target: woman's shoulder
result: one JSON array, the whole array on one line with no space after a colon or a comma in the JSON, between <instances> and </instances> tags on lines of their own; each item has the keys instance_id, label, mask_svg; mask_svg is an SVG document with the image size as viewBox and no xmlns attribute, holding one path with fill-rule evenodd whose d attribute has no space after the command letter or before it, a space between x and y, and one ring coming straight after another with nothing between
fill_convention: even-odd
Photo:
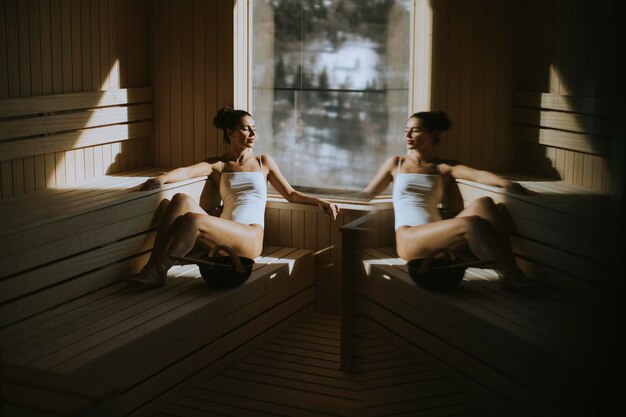
<instances>
[{"instance_id":1,"label":"woman's shoulder","mask_svg":"<svg viewBox=\"0 0 626 417\"><path fill-rule=\"evenodd\" d=\"M450 168L454 167L458 165L461 165L459 161L453 159L449 159L439 158L438 160L434 161L435 164L441 168Z\"/></svg>"},{"instance_id":2,"label":"woman's shoulder","mask_svg":"<svg viewBox=\"0 0 626 417\"><path fill-rule=\"evenodd\" d=\"M261 163L266 165L269 164L275 164L275 162L273 158L269 154L265 153L261 154L255 154L255 158Z\"/></svg>"},{"instance_id":3,"label":"woman's shoulder","mask_svg":"<svg viewBox=\"0 0 626 417\"><path fill-rule=\"evenodd\" d=\"M206 158L203 162L203 163L208 165L210 170L212 173L216 171L219 173L221 173L223 169L224 165L224 160L223 155L219 156L213 156Z\"/></svg>"},{"instance_id":4,"label":"woman's shoulder","mask_svg":"<svg viewBox=\"0 0 626 417\"><path fill-rule=\"evenodd\" d=\"M385 166L390 167L396 167L406 159L406 156L398 155L395 155L388 157L386 161L384 163Z\"/></svg>"}]
</instances>

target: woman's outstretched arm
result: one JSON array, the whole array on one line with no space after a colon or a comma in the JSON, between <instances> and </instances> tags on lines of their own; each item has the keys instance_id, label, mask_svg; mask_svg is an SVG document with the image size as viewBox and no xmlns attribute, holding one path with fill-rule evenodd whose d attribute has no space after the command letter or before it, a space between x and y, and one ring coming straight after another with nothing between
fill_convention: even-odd
<instances>
[{"instance_id":1,"label":"woman's outstretched arm","mask_svg":"<svg viewBox=\"0 0 626 417\"><path fill-rule=\"evenodd\" d=\"M267 167L269 171L268 178L269 181L276 191L278 191L288 202L300 203L318 206L327 214L335 220L340 209L335 204L322 199L305 194L295 190L293 188L284 177L274 160L268 155L261 155L263 165Z\"/></svg>"},{"instance_id":2,"label":"woman's outstretched arm","mask_svg":"<svg viewBox=\"0 0 626 417\"><path fill-rule=\"evenodd\" d=\"M476 182L483 184L501 187L513 192L524 193L525 189L518 183L506 179L488 171L475 169L465 165L441 164L440 167L441 174L449 174L456 179L463 179Z\"/></svg>"},{"instance_id":3,"label":"woman's outstretched arm","mask_svg":"<svg viewBox=\"0 0 626 417\"><path fill-rule=\"evenodd\" d=\"M178 168L149 179L139 188L140 191L144 191L157 188L165 184L182 181L193 178L211 175L217 167L217 162L213 163L203 161L197 164Z\"/></svg>"}]
</instances>

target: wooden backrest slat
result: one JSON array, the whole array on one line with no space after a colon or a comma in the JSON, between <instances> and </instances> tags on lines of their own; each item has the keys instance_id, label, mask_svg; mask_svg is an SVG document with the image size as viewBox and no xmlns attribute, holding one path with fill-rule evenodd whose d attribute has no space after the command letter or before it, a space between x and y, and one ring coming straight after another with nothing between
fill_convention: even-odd
<instances>
[{"instance_id":1,"label":"wooden backrest slat","mask_svg":"<svg viewBox=\"0 0 626 417\"><path fill-rule=\"evenodd\" d=\"M41 137L37 137L11 141L0 142L0 161L9 160L31 156L57 152L69 149L73 149L138 138L147 137L152 134L153 126L153 121L142 121L126 124L120 124L73 131Z\"/></svg>"},{"instance_id":2,"label":"wooden backrest slat","mask_svg":"<svg viewBox=\"0 0 626 417\"><path fill-rule=\"evenodd\" d=\"M30 115L71 110L95 108L128 104L150 102L152 101L152 87L144 87L140 88L118 89L112 90L53 95L8 99L0 100L0 118Z\"/></svg>"},{"instance_id":3,"label":"wooden backrest slat","mask_svg":"<svg viewBox=\"0 0 626 417\"><path fill-rule=\"evenodd\" d=\"M12 139L37 135L77 130L92 127L124 123L141 120L147 120L152 119L152 104L142 104L125 107L110 107L56 115L27 119L12 120L1 123L0 140Z\"/></svg>"},{"instance_id":4,"label":"wooden backrest slat","mask_svg":"<svg viewBox=\"0 0 626 417\"><path fill-rule=\"evenodd\" d=\"M588 114L614 119L619 117L618 111L619 107L616 103L610 100L600 100L596 99L572 96L567 96L555 94L520 91L516 91L514 99L515 106L532 108L553 110L565 112Z\"/></svg>"},{"instance_id":5,"label":"wooden backrest slat","mask_svg":"<svg viewBox=\"0 0 626 417\"><path fill-rule=\"evenodd\" d=\"M546 129L535 126L526 126L516 125L512 131L516 140L526 142L566 149L591 154L603 156L609 156L611 149L611 144L610 140L572 132L550 129Z\"/></svg>"},{"instance_id":6,"label":"wooden backrest slat","mask_svg":"<svg viewBox=\"0 0 626 417\"><path fill-rule=\"evenodd\" d=\"M599 119L592 116L557 111L516 107L513 116L515 125L535 126L539 127L555 129L595 136L610 138L613 132L613 125L611 121Z\"/></svg>"},{"instance_id":7,"label":"wooden backrest slat","mask_svg":"<svg viewBox=\"0 0 626 417\"><path fill-rule=\"evenodd\" d=\"M0 162L44 154L151 136L153 128L152 87L135 88L18 98L0 100Z\"/></svg>"},{"instance_id":8,"label":"wooden backrest slat","mask_svg":"<svg viewBox=\"0 0 626 417\"><path fill-rule=\"evenodd\" d=\"M617 135L617 124L619 107L615 101L553 94L521 91L516 91L514 98L513 121L513 134L516 141L531 143L583 153L602 156L610 156L612 145L612 141Z\"/></svg>"},{"instance_id":9,"label":"wooden backrest slat","mask_svg":"<svg viewBox=\"0 0 626 417\"><path fill-rule=\"evenodd\" d=\"M164 196L172 190L176 189L183 186L190 185L189 192L197 193L204 189L206 181L204 178L196 178L176 183L168 184L157 190L153 190L142 192L123 192L119 195L113 196L104 196L105 198L99 199L90 206L87 211L94 211L132 201L145 202L145 196L155 194ZM28 230L38 230L44 225L57 222L74 217L85 212L86 207L76 207L68 208L54 216L38 217L28 219L24 218L22 223L18 225L13 225L9 224L7 228L0 231L0 238L6 237L6 235L19 233ZM137 185L141 184L144 180L140 180Z\"/></svg>"}]
</instances>

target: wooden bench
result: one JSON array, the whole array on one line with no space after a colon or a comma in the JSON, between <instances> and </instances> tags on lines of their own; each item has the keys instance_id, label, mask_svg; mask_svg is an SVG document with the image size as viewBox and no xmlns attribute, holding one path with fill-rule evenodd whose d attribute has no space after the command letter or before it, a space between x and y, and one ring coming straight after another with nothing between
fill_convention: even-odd
<instances>
[{"instance_id":1,"label":"wooden bench","mask_svg":"<svg viewBox=\"0 0 626 417\"><path fill-rule=\"evenodd\" d=\"M591 415L611 409L614 404L621 366L620 346L624 325L618 302L621 288L616 268L607 256L607 247L594 240L608 226L597 213L604 204L606 197L560 182L531 181L527 176L522 184L536 193L532 195L515 195L498 188L459 180L459 187L465 203L486 195L506 205L515 226L511 229L516 256L522 267L531 276L547 285L536 298L512 294L501 290L495 270L469 268L458 291L450 294L432 293L417 287L409 277L406 262L398 258L393 248L363 245L370 228L365 218L344 226L343 244L352 247L352 263L345 262L350 253L344 251L344 280L343 342L347 346L342 353L343 368L349 368L353 353L349 346L353 337L366 329L382 336L395 345L423 360L429 360L460 383L494 401L494 405L512 415Z\"/></svg>"},{"instance_id":2,"label":"wooden bench","mask_svg":"<svg viewBox=\"0 0 626 417\"><path fill-rule=\"evenodd\" d=\"M266 247L256 262L253 274L243 286L233 290L215 290L204 283L195 264L171 268L166 286L157 290L141 292L129 290L124 283L116 282L82 296L0 329L3 361L14 375L20 370L45 373L49 375L107 393L106 402L99 398L85 404L95 409L101 403L105 403L108 415L151 415L199 383L231 365L312 311L314 299L313 252L302 249ZM10 410L39 410L42 404L32 398L11 395L3 400ZM90 410L64 404L70 415L80 414ZM32 391L39 386L37 380L21 383L21 389ZM55 408L47 408L51 415ZM59 405L53 402L58 412Z\"/></svg>"},{"instance_id":3,"label":"wooden bench","mask_svg":"<svg viewBox=\"0 0 626 417\"><path fill-rule=\"evenodd\" d=\"M249 281L241 288L230 291L212 290L201 280L196 266L173 267L167 286L162 289L140 293L129 292L120 280L136 272L145 261L153 240L158 209L163 200L181 192L191 195L198 201L207 198L207 180L197 179L167 185L158 190L137 193L136 187L156 172L153 168L104 177L79 187L44 190L3 200L0 209L4 217L15 219L11 224L2 224L2 279L0 283L0 335L5 384L13 389L6 392L7 412L24 409L74 413L85 412L85 406L100 410L103 396L107 399L104 415L152 413L178 392L239 358L312 309L313 297L313 251L266 246ZM41 403L25 393L43 391L49 400ZM58 403L54 389L62 391L65 400ZM34 379L24 378L24 371ZM42 386L41 380L52 381Z\"/></svg>"},{"instance_id":4,"label":"wooden bench","mask_svg":"<svg viewBox=\"0 0 626 417\"><path fill-rule=\"evenodd\" d=\"M618 311L620 294L616 291L622 287L617 261L620 246L613 237L617 224L612 225L610 221L618 219L609 195L558 181L537 180L518 175L510 176L531 191L530 195L511 194L498 187L493 187L461 180L458 185L465 204L479 197L488 197L504 205L512 220L509 230L516 256L521 267L529 274L559 292L603 310Z\"/></svg>"},{"instance_id":5,"label":"wooden bench","mask_svg":"<svg viewBox=\"0 0 626 417\"><path fill-rule=\"evenodd\" d=\"M169 185L155 191L137 192L136 187L158 171L154 169L143 169L109 176L77 186L44 190L0 200L0 212L3 220L0 229L0 261L3 266L0 275L0 325L4 326L93 291L137 272L147 258L147 252L152 245L159 207L163 199L167 199L180 192L192 195L199 199L208 193L205 179L197 179Z\"/></svg>"},{"instance_id":6,"label":"wooden bench","mask_svg":"<svg viewBox=\"0 0 626 417\"><path fill-rule=\"evenodd\" d=\"M514 94L513 127L516 155L513 167L525 173L504 175L521 183L531 192L527 195L512 194L502 189L462 180L457 182L461 198L466 205L477 198L488 197L505 206L510 219L509 228L516 259L527 275L542 282L546 287L539 298L524 297L501 291L494 271L469 269L459 290L452 294L435 294L420 289L410 280L405 263L385 244L373 245L366 219L360 219L344 227L344 259L343 317L344 325L342 363L348 369L353 356L352 339L364 327L376 332L407 351L437 363L459 381L491 398L509 414L536 415L593 415L614 413L617 408L623 360L620 356L624 325L623 309L620 305L623 286L620 269L623 228L622 216L623 202L623 128L618 122L618 103L586 98L518 91Z\"/></svg>"},{"instance_id":7,"label":"wooden bench","mask_svg":"<svg viewBox=\"0 0 626 417\"><path fill-rule=\"evenodd\" d=\"M109 176L78 186L40 191L2 200L0 211L4 217L15 220L1 229L2 265L0 320L0 350L2 354L5 411L10 414L79 415L89 412L95 415L150 415L197 383L239 359L311 311L314 299L314 258L311 250L267 247L258 259L252 276L244 286L231 291L213 290L201 280L196 266L173 267L167 285L161 289L143 292L129 291L121 280L137 271L145 262L154 237L156 220L161 202L177 193L185 193L200 201L210 197L210 183L201 178L167 185L158 190L138 192L136 187L156 172L153 168Z\"/></svg>"},{"instance_id":8,"label":"wooden bench","mask_svg":"<svg viewBox=\"0 0 626 417\"><path fill-rule=\"evenodd\" d=\"M184 192L209 209L216 204L213 183L203 177L166 185L156 190L138 192L138 186L162 170L151 168L138 168L51 188L15 195L0 200L0 353L2 377L2 412L6 415L102 415L152 415L203 380L235 362L313 310L314 293L314 258L311 250L271 246L265 247L248 282L234 290L215 290L204 283L195 265L173 267L166 287L144 292L131 291L121 280L138 272L148 257L165 200ZM149 135L152 128L151 89L146 88L0 101L0 153L2 161Z\"/></svg>"}]
</instances>

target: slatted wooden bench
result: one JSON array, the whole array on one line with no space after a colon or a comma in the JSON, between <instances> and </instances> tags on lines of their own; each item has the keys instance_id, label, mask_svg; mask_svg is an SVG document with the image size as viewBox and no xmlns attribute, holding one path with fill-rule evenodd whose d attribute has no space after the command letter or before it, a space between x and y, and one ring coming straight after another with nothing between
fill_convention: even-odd
<instances>
[{"instance_id":1,"label":"slatted wooden bench","mask_svg":"<svg viewBox=\"0 0 626 417\"><path fill-rule=\"evenodd\" d=\"M459 180L459 187L466 203L484 195L506 204L516 227L511 230L518 261L528 274L547 285L538 297L526 297L501 291L495 270L469 268L464 281L456 292L449 294L432 293L417 287L409 277L406 263L389 247L363 247L358 236L367 234L367 220L360 219L344 227L344 245L349 241L355 254L352 266L344 274L344 319L349 325L344 338L349 345L351 334L367 329L383 336L389 341L422 359L427 358L453 374L459 381L493 399L499 408L518 415L593 415L612 406L621 362L619 351L624 325L618 302L621 288L616 267L607 258L606 248L592 238L601 234L606 225L597 215L596 208L602 206L605 196L591 193L576 194L577 187L562 183L525 180L520 183L537 194L529 195L511 194L499 188ZM343 361L350 363L350 349L343 352Z\"/></svg>"},{"instance_id":2,"label":"slatted wooden bench","mask_svg":"<svg viewBox=\"0 0 626 417\"><path fill-rule=\"evenodd\" d=\"M244 286L233 290L215 290L203 282L195 265L172 267L165 287L152 291L138 292L129 290L124 283L116 282L75 299L0 329L3 361L15 375L20 368L32 372L41 372L90 387L96 386L107 395L105 403L108 415L151 415L200 382L226 368L312 311L314 298L313 253L309 250L274 247L266 247L256 262L254 272ZM10 410L38 410L42 405L36 400L17 397L4 398ZM73 414L91 410L66 406ZM38 381L22 382L32 392ZM96 410L102 399L85 404Z\"/></svg>"},{"instance_id":3,"label":"slatted wooden bench","mask_svg":"<svg viewBox=\"0 0 626 417\"><path fill-rule=\"evenodd\" d=\"M139 192L136 188L162 169L140 168L0 199L0 357L2 364L2 408L4 415L152 415L187 390L245 355L313 309L314 256L311 250L266 246L249 280L242 287L228 291L211 289L199 276L198 268L192 265L173 267L166 287L144 292L130 291L122 279L136 273L147 259L165 201L182 192L208 207L216 206L214 184L202 177L167 185L155 190ZM0 101L0 152L2 161L149 135L152 127L151 89L146 88Z\"/></svg>"},{"instance_id":4,"label":"slatted wooden bench","mask_svg":"<svg viewBox=\"0 0 626 417\"><path fill-rule=\"evenodd\" d=\"M135 188L155 173L152 169L107 177L82 188L47 190L10 199L0 209L17 220L2 232L2 268L0 318L0 341L6 390L5 411L30 413L39 410L68 415L100 410L102 415L149 415L190 385L234 361L311 310L313 301L313 254L308 250L268 247L257 261L256 270L244 287L231 291L213 291L199 279L196 266L173 268L171 280L164 289L142 293L127 292L121 279L136 272L145 261L153 240L155 214L162 200L182 191L199 199L206 197L207 182L202 178L164 186L159 190L138 193ZM32 391L42 394L33 403ZM47 210L25 210L43 205Z\"/></svg>"},{"instance_id":5,"label":"slatted wooden bench","mask_svg":"<svg viewBox=\"0 0 626 417\"><path fill-rule=\"evenodd\" d=\"M605 194L559 181L549 181L532 179L527 176L509 176L531 191L530 195L509 194L498 187L493 187L461 180L458 186L466 204L479 197L488 197L504 205L512 220L509 230L514 250L521 267L529 274L559 292L603 310L617 311L620 299L617 290L622 287L617 261L620 248L613 237L616 225L611 225L611 219L617 218L609 196Z\"/></svg>"},{"instance_id":6,"label":"slatted wooden bench","mask_svg":"<svg viewBox=\"0 0 626 417\"><path fill-rule=\"evenodd\" d=\"M137 186L156 173L154 169L145 169L106 177L79 187L40 191L4 200L0 206L3 217L15 219L2 230L2 267L0 318L0 342L6 382L13 389L7 392L7 412L42 409L72 415L105 407L104 415L149 415L190 385L234 361L296 320L313 307L313 251L266 246L249 281L241 288L231 291L212 290L201 280L196 266L175 267L170 273L171 279L163 289L141 293L129 292L120 280L136 272L145 261L153 240L160 202L182 191L199 201L210 196L211 183L202 178L166 185L157 191L137 192ZM47 393L48 400L40 403L24 393L36 391ZM46 380L57 381L41 386L39 377L29 381L23 377L25 371L32 376L43 374ZM65 401L58 402L60 385ZM71 387L86 388L84 392Z\"/></svg>"},{"instance_id":7,"label":"slatted wooden bench","mask_svg":"<svg viewBox=\"0 0 626 417\"><path fill-rule=\"evenodd\" d=\"M620 120L619 105L616 101L522 91L516 91L514 95L513 120L513 136L517 152L517 169L533 175L517 175L513 177L531 190L532 196L508 196L500 189L464 181L459 184L465 202L480 196L488 196L495 200L506 204L515 221L516 230L511 230L515 251L524 267L531 274L539 277L563 293L603 309L616 309L619 301L616 296L620 283L617 272L622 243L621 236L624 182L622 163L624 155L623 139L624 129Z\"/></svg>"},{"instance_id":8,"label":"slatted wooden bench","mask_svg":"<svg viewBox=\"0 0 626 417\"><path fill-rule=\"evenodd\" d=\"M110 176L78 186L45 190L5 199L0 205L3 216L14 220L2 228L2 279L0 283L0 343L5 391L4 406L7 414L80 415L88 412L94 415L150 415L200 381L240 358L312 310L314 263L312 251L277 247L265 247L252 275L243 287L230 291L213 290L201 280L196 266L174 267L165 288L144 292L129 291L121 280L137 271L145 261L153 240L161 202L182 191L199 201L211 197L211 183L201 178L166 185L157 191L137 192L137 186L156 173L155 169L143 169Z\"/></svg>"},{"instance_id":9,"label":"slatted wooden bench","mask_svg":"<svg viewBox=\"0 0 626 417\"><path fill-rule=\"evenodd\" d=\"M2 200L0 206L3 221L0 231L0 248L2 268L0 286L0 325L6 325L33 315L136 273L147 258L146 253L152 245L160 202L181 192L200 198L208 193L205 179L198 179L167 185L159 190L144 192L136 192L137 186L159 171L152 169L141 169L120 174L112 175L77 186L43 190Z\"/></svg>"}]
</instances>

